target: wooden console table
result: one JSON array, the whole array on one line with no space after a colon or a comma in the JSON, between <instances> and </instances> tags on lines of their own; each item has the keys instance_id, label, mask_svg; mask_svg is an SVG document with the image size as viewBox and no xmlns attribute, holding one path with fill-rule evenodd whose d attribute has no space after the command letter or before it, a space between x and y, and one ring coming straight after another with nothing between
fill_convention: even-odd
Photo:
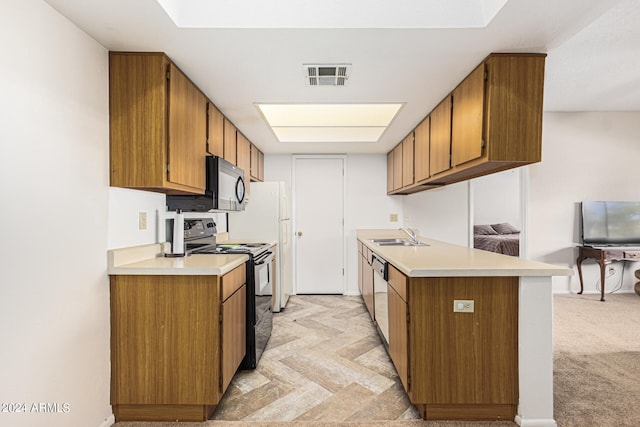
<instances>
[{"instance_id":1,"label":"wooden console table","mask_svg":"<svg viewBox=\"0 0 640 427\"><path fill-rule=\"evenodd\" d=\"M593 259L600 265L601 293L601 301L605 301L605 266L613 262L620 261L640 261L640 249L636 248L625 248L613 247L609 248L601 247L597 247L579 246L579 254L576 262L580 281L580 290L577 294L582 294L584 289L582 272L581 268L582 262L586 259Z\"/></svg>"}]
</instances>

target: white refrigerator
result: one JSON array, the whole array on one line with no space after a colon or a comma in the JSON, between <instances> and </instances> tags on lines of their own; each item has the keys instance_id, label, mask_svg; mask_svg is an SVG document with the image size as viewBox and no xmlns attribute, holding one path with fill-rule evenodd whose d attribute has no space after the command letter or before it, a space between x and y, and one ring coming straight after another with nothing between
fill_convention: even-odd
<instances>
[{"instance_id":1,"label":"white refrigerator","mask_svg":"<svg viewBox=\"0 0 640 427\"><path fill-rule=\"evenodd\" d=\"M228 227L229 239L235 241L252 241L277 242L277 268L275 280L273 304L273 311L278 312L285 307L292 290L292 252L290 212L291 208L288 188L284 182L251 182L250 187L250 196L244 211L238 212L229 212L228 219Z\"/></svg>"}]
</instances>

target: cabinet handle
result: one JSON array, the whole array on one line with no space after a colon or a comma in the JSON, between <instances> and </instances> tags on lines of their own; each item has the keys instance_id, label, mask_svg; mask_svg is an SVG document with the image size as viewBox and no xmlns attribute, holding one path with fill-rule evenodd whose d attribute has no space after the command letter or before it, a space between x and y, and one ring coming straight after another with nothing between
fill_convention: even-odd
<instances>
[{"instance_id":1,"label":"cabinet handle","mask_svg":"<svg viewBox=\"0 0 640 427\"><path fill-rule=\"evenodd\" d=\"M301 237L303 233L300 231L299 231L296 233L298 237Z\"/></svg>"}]
</instances>

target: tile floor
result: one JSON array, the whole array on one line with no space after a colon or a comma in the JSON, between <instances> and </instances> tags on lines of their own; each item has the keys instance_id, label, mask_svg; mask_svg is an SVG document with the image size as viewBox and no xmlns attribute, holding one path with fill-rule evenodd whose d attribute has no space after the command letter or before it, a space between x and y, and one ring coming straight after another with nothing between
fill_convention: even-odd
<instances>
[{"instance_id":1,"label":"tile floor","mask_svg":"<svg viewBox=\"0 0 640 427\"><path fill-rule=\"evenodd\" d=\"M410 404L392 364L359 296L314 296L293 296L283 312L274 314L274 325L271 338L256 370L238 372L211 418L215 420L272 421L349 421L419 419L418 411Z\"/></svg>"}]
</instances>

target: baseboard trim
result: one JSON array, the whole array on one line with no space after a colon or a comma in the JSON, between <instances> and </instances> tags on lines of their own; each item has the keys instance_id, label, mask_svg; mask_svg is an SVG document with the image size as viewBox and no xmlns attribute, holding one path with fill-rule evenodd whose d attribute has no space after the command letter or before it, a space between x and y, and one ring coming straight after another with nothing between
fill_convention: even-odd
<instances>
[{"instance_id":1,"label":"baseboard trim","mask_svg":"<svg viewBox=\"0 0 640 427\"><path fill-rule=\"evenodd\" d=\"M579 295L576 290L570 290L572 291L564 290L554 290L552 293L555 295ZM613 293L616 294L631 294L635 293L635 289L620 289ZM592 290L585 290L582 295L600 295L601 293L600 291ZM609 291L605 290L605 296L609 295Z\"/></svg>"},{"instance_id":2,"label":"baseboard trim","mask_svg":"<svg viewBox=\"0 0 640 427\"><path fill-rule=\"evenodd\" d=\"M111 427L115 422L115 416L112 414L104 420L98 427Z\"/></svg>"},{"instance_id":3,"label":"baseboard trim","mask_svg":"<svg viewBox=\"0 0 640 427\"><path fill-rule=\"evenodd\" d=\"M516 415L514 420L519 426L524 427L557 427L556 421L552 419L523 419L520 415Z\"/></svg>"},{"instance_id":4,"label":"baseboard trim","mask_svg":"<svg viewBox=\"0 0 640 427\"><path fill-rule=\"evenodd\" d=\"M514 415L516 411L516 405L510 404L415 404L416 407L424 420L450 420L473 421L482 421L509 420L514 419Z\"/></svg>"}]
</instances>

